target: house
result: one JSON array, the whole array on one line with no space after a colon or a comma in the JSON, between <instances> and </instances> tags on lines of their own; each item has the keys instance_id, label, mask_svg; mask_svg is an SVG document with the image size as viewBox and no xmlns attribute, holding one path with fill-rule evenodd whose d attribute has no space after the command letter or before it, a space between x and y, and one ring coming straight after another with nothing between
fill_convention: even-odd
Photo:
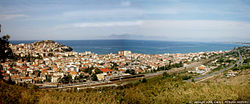
<instances>
[{"instance_id":1,"label":"house","mask_svg":"<svg viewBox=\"0 0 250 104\"><path fill-rule=\"evenodd\" d=\"M129 57L133 54L132 53L131 51L118 51L118 53L120 56L124 56Z\"/></svg>"},{"instance_id":2,"label":"house","mask_svg":"<svg viewBox=\"0 0 250 104\"><path fill-rule=\"evenodd\" d=\"M70 71L72 72L70 73L72 77L72 79L75 79L76 75L77 77L77 72L73 71Z\"/></svg>"},{"instance_id":3,"label":"house","mask_svg":"<svg viewBox=\"0 0 250 104\"><path fill-rule=\"evenodd\" d=\"M16 83L21 81L20 76L18 75L12 75L11 78L11 80L15 82Z\"/></svg>"},{"instance_id":4,"label":"house","mask_svg":"<svg viewBox=\"0 0 250 104\"><path fill-rule=\"evenodd\" d=\"M101 69L98 69L104 73L104 75L107 75L112 74L112 70L110 69L105 68Z\"/></svg>"},{"instance_id":5,"label":"house","mask_svg":"<svg viewBox=\"0 0 250 104\"><path fill-rule=\"evenodd\" d=\"M139 69L134 71L138 74L141 73L143 73L143 70Z\"/></svg>"},{"instance_id":6,"label":"house","mask_svg":"<svg viewBox=\"0 0 250 104\"><path fill-rule=\"evenodd\" d=\"M21 81L19 82L32 83L32 78L30 77L21 77Z\"/></svg>"},{"instance_id":7,"label":"house","mask_svg":"<svg viewBox=\"0 0 250 104\"><path fill-rule=\"evenodd\" d=\"M105 76L102 72L101 74L98 74L96 75L98 80L101 81L105 80Z\"/></svg>"},{"instance_id":8,"label":"house","mask_svg":"<svg viewBox=\"0 0 250 104\"><path fill-rule=\"evenodd\" d=\"M105 68L101 69L98 69L104 73L98 74L97 75L97 79L100 80L107 80L110 78L108 76L112 75L112 70L110 69Z\"/></svg>"},{"instance_id":9,"label":"house","mask_svg":"<svg viewBox=\"0 0 250 104\"><path fill-rule=\"evenodd\" d=\"M51 81L51 82L55 83L59 81L57 80L61 77L59 76L52 76Z\"/></svg>"},{"instance_id":10,"label":"house","mask_svg":"<svg viewBox=\"0 0 250 104\"><path fill-rule=\"evenodd\" d=\"M42 80L38 77L34 77L36 78L33 78L33 83L37 83L41 81Z\"/></svg>"},{"instance_id":11,"label":"house","mask_svg":"<svg viewBox=\"0 0 250 104\"><path fill-rule=\"evenodd\" d=\"M197 68L200 70L205 70L205 66L203 65L202 65Z\"/></svg>"},{"instance_id":12,"label":"house","mask_svg":"<svg viewBox=\"0 0 250 104\"><path fill-rule=\"evenodd\" d=\"M17 61L16 64L18 66L23 66L23 62L21 61Z\"/></svg>"}]
</instances>

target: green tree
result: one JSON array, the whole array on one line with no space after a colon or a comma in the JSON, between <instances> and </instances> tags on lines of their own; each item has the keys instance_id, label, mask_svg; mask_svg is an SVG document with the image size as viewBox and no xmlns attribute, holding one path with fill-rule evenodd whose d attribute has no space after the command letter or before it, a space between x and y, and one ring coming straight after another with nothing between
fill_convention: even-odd
<instances>
[{"instance_id":1,"label":"green tree","mask_svg":"<svg viewBox=\"0 0 250 104\"><path fill-rule=\"evenodd\" d=\"M54 54L52 53L48 53L49 58L50 57L54 56Z\"/></svg>"},{"instance_id":2,"label":"green tree","mask_svg":"<svg viewBox=\"0 0 250 104\"><path fill-rule=\"evenodd\" d=\"M9 46L9 41L8 40L10 37L8 34L0 38L0 63L3 63L5 62L7 58L13 58L13 56L11 48ZM3 69L2 64L0 64L0 79L3 79L3 76L2 73L3 75L2 71Z\"/></svg>"},{"instance_id":3,"label":"green tree","mask_svg":"<svg viewBox=\"0 0 250 104\"><path fill-rule=\"evenodd\" d=\"M51 75L45 75L46 80L44 81L49 82L51 82L51 78L52 80Z\"/></svg>"},{"instance_id":4,"label":"green tree","mask_svg":"<svg viewBox=\"0 0 250 104\"><path fill-rule=\"evenodd\" d=\"M98 79L96 75L97 74L93 74L91 77L92 81L97 81Z\"/></svg>"},{"instance_id":5,"label":"green tree","mask_svg":"<svg viewBox=\"0 0 250 104\"><path fill-rule=\"evenodd\" d=\"M88 73L91 75L92 73L92 69L93 71L94 67L89 67L84 69L83 68L83 72Z\"/></svg>"},{"instance_id":6,"label":"green tree","mask_svg":"<svg viewBox=\"0 0 250 104\"><path fill-rule=\"evenodd\" d=\"M148 81L146 80L148 79L145 78L141 79L141 81L142 83L146 83Z\"/></svg>"},{"instance_id":7,"label":"green tree","mask_svg":"<svg viewBox=\"0 0 250 104\"><path fill-rule=\"evenodd\" d=\"M164 78L169 77L169 74L166 72L164 72L163 75Z\"/></svg>"},{"instance_id":8,"label":"green tree","mask_svg":"<svg viewBox=\"0 0 250 104\"><path fill-rule=\"evenodd\" d=\"M194 82L195 82L195 81L193 77L191 81Z\"/></svg>"},{"instance_id":9,"label":"green tree","mask_svg":"<svg viewBox=\"0 0 250 104\"><path fill-rule=\"evenodd\" d=\"M2 76L3 72L2 74L3 67L0 63L0 80L4 79L3 78L3 74Z\"/></svg>"},{"instance_id":10,"label":"green tree","mask_svg":"<svg viewBox=\"0 0 250 104\"><path fill-rule=\"evenodd\" d=\"M125 73L128 73L132 75L135 75L135 70L129 69L131 70L126 70Z\"/></svg>"},{"instance_id":11,"label":"green tree","mask_svg":"<svg viewBox=\"0 0 250 104\"><path fill-rule=\"evenodd\" d=\"M95 74L98 74L103 73L101 70L97 69L95 69Z\"/></svg>"},{"instance_id":12,"label":"green tree","mask_svg":"<svg viewBox=\"0 0 250 104\"><path fill-rule=\"evenodd\" d=\"M7 58L12 58L13 56L11 48L9 46L9 41L8 40L10 37L8 34L6 35L1 38L0 39L0 62L5 62Z\"/></svg>"},{"instance_id":13,"label":"green tree","mask_svg":"<svg viewBox=\"0 0 250 104\"><path fill-rule=\"evenodd\" d=\"M65 84L73 82L72 80L72 76L68 75L66 75L62 78L58 79L59 84L60 83L64 83Z\"/></svg>"}]
</instances>

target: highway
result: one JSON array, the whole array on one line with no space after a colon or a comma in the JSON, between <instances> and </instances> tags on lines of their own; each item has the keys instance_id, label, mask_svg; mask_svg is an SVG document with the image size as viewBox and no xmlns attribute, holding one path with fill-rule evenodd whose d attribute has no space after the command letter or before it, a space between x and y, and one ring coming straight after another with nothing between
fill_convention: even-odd
<instances>
[{"instance_id":1,"label":"highway","mask_svg":"<svg viewBox=\"0 0 250 104\"><path fill-rule=\"evenodd\" d=\"M239 49L238 52L240 59L234 64L228 67L215 72L211 73L207 75L195 78L194 77L194 81L198 81L204 79L212 77L220 73L225 71L226 70L233 68L236 64L241 64L243 62L242 55L241 56ZM190 82L193 80L191 79L187 80L186 81Z\"/></svg>"}]
</instances>

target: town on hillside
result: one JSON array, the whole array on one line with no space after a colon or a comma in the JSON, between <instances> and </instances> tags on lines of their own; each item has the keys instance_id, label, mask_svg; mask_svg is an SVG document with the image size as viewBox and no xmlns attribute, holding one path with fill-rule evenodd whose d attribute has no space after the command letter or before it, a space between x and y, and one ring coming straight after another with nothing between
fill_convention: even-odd
<instances>
[{"instance_id":1,"label":"town on hillside","mask_svg":"<svg viewBox=\"0 0 250 104\"><path fill-rule=\"evenodd\" d=\"M6 62L2 63L3 68L2 72L5 80L9 80L16 83L20 83L41 84L45 83L54 84L62 83L60 84L73 83L83 82L104 81L108 81L117 78L125 76L156 72L156 71L161 70L167 70L171 68L186 67L190 65L190 63L204 59L208 59L214 56L227 53L228 51L207 52L189 53L184 54L180 53L172 54L167 53L163 54L149 54L133 53L127 50L120 51L117 53L112 53L103 55L99 55L88 51L82 53L74 52L71 47L65 46L51 40L45 40L27 44L22 43L17 45L9 44L14 54L15 61L11 60L7 60ZM189 72L195 73L204 74L216 68L219 65L209 66L202 65ZM215 63L221 60L215 60L214 63ZM231 60L236 60L236 58L232 58Z\"/></svg>"}]
</instances>

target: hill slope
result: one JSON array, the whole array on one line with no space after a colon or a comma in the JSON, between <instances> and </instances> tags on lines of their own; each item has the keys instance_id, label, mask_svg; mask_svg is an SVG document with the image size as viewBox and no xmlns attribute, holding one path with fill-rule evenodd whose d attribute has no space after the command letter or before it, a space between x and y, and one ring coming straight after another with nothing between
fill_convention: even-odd
<instances>
[{"instance_id":1,"label":"hill slope","mask_svg":"<svg viewBox=\"0 0 250 104\"><path fill-rule=\"evenodd\" d=\"M189 103L195 101L212 101L235 100L245 100L247 101L250 97L250 90L249 83L246 81L242 82L245 84L233 84L221 83L217 81L216 83L212 82L199 83L187 82L183 82L176 74L174 78L171 74L170 75L163 77L157 77L149 79L146 81L139 81L135 83L120 87L112 87L96 89L91 89L79 91L74 90L62 91L51 90L53 91L36 90L33 88L26 89L26 88L15 85L9 85L1 82L0 86L1 94L0 92L1 99L0 103L38 103L42 104L53 103L58 103L62 104L71 103L80 103L78 104L87 103L132 103L130 104L139 103L143 104L148 103Z\"/></svg>"}]
</instances>

